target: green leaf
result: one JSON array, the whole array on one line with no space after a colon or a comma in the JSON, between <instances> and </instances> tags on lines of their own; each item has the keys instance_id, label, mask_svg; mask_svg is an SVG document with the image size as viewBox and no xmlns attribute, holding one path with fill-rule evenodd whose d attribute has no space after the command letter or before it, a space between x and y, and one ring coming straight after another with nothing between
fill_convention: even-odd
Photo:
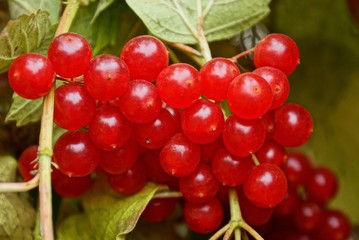
<instances>
[{"instance_id":1,"label":"green leaf","mask_svg":"<svg viewBox=\"0 0 359 240\"><path fill-rule=\"evenodd\" d=\"M120 198L116 193L116 195L106 187L103 191L100 186L104 186L101 180L99 185L98 182L91 191L84 197L83 202L85 213L78 215L74 215L65 220L58 228L58 235L60 240L65 239L97 239L112 240L116 238L123 239L125 235L132 231L145 207L158 189L157 184L149 183L139 192L134 195ZM86 233L80 233L78 232L86 228Z\"/></svg>"},{"instance_id":2,"label":"green leaf","mask_svg":"<svg viewBox=\"0 0 359 240\"><path fill-rule=\"evenodd\" d=\"M32 51L40 46L47 35L50 28L50 22L48 17L48 13L41 11L29 16L23 15L18 18L19 19L9 21L6 27L2 31L0 35L0 73L7 71L8 67L15 58L22 54L26 52Z\"/></svg>"},{"instance_id":3,"label":"green leaf","mask_svg":"<svg viewBox=\"0 0 359 240\"><path fill-rule=\"evenodd\" d=\"M303 148L310 154L317 165L323 165L332 169L339 176L339 191L331 207L340 209L350 216L353 221L359 224L359 207L357 203L359 198L359 188L354 186L359 181L358 164L359 129L358 125L359 121L358 103L359 75L358 67L359 57L359 35L354 33L354 28L358 33L358 28L352 21L346 6L346 1L337 1L329 6L327 0L319 0L310 2L306 1L276 0L272 10L275 14L272 18L272 31L285 33L293 38L297 43L301 51L301 62L294 74L290 76L291 86L290 101L301 104L308 108L314 119L314 131L312 140ZM325 7L326 11L322 11Z\"/></svg>"},{"instance_id":4,"label":"green leaf","mask_svg":"<svg viewBox=\"0 0 359 240\"><path fill-rule=\"evenodd\" d=\"M97 18L100 14L101 13L109 7L115 0L99 0L96 10L90 23L94 23ZM112 29L114 28L109 28Z\"/></svg>"},{"instance_id":5,"label":"green leaf","mask_svg":"<svg viewBox=\"0 0 359 240\"><path fill-rule=\"evenodd\" d=\"M12 182L16 180L17 161L11 156L5 155L7 156L0 156L0 182Z\"/></svg>"},{"instance_id":6,"label":"green leaf","mask_svg":"<svg viewBox=\"0 0 359 240\"><path fill-rule=\"evenodd\" d=\"M229 38L258 22L270 12L268 6L270 0L205 0L201 1L185 0L144 0L140 3L136 0L125 0L129 5L137 14L152 33L165 40L173 42L192 44L198 43L195 35L198 35L198 15L202 16L208 13L204 18L203 30L208 41L215 41ZM202 3L199 9L202 14L198 14L197 4Z\"/></svg>"},{"instance_id":7,"label":"green leaf","mask_svg":"<svg viewBox=\"0 0 359 240\"><path fill-rule=\"evenodd\" d=\"M27 15L35 13L39 10L41 10L45 11L49 13L49 18L52 24L54 24L58 22L60 16L61 4L61 0L8 0L10 15L11 18L16 18L23 14L27 14Z\"/></svg>"},{"instance_id":8,"label":"green leaf","mask_svg":"<svg viewBox=\"0 0 359 240\"><path fill-rule=\"evenodd\" d=\"M40 120L42 112L42 105L43 99L41 98L33 100L25 99L14 93L13 96L13 102L6 117L5 122L14 121L16 121L16 124L18 127L23 126L27 124L32 122L36 122Z\"/></svg>"}]
</instances>

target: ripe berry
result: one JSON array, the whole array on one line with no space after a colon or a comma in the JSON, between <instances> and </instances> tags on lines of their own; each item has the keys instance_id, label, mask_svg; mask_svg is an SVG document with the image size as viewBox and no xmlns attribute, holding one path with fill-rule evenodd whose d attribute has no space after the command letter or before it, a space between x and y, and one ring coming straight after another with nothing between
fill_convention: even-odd
<instances>
[{"instance_id":1,"label":"ripe berry","mask_svg":"<svg viewBox=\"0 0 359 240\"><path fill-rule=\"evenodd\" d=\"M214 100L219 101L227 99L227 95L228 87L231 82L234 78L240 74L240 70L238 69L237 65L228 59L224 58L213 58L213 59L204 64L201 69L199 73L201 88L202 92L206 97Z\"/></svg>"},{"instance_id":2,"label":"ripe berry","mask_svg":"<svg viewBox=\"0 0 359 240\"><path fill-rule=\"evenodd\" d=\"M307 142L310 138L312 134L313 130L313 123L312 118L309 112L303 107L297 104L289 103L275 110L275 126L273 134L273 139L278 143L284 146L289 147L295 147L300 146Z\"/></svg>"},{"instance_id":3,"label":"ripe berry","mask_svg":"<svg viewBox=\"0 0 359 240\"><path fill-rule=\"evenodd\" d=\"M171 138L162 149L160 153L160 162L163 169L169 174L178 177L184 177L189 175L194 172L198 165L200 161L200 155L201 153L200 146L192 142L182 134L178 133Z\"/></svg>"},{"instance_id":4,"label":"ripe berry","mask_svg":"<svg viewBox=\"0 0 359 240\"><path fill-rule=\"evenodd\" d=\"M168 66L169 59L169 55L165 46L161 41L154 37L145 35L133 38L126 43L123 48L121 52L121 59L123 59L128 67L130 72L131 79L143 79L151 82L156 80L157 76L164 68Z\"/></svg>"},{"instance_id":5,"label":"ripe berry","mask_svg":"<svg viewBox=\"0 0 359 240\"><path fill-rule=\"evenodd\" d=\"M37 164L36 160L38 156L38 145L33 145L28 147L23 151L19 157L18 162L18 168L21 175L24 180L24 181L28 181L32 179L35 175L35 173L37 169L37 167L35 168L36 162Z\"/></svg>"},{"instance_id":6,"label":"ripe berry","mask_svg":"<svg viewBox=\"0 0 359 240\"><path fill-rule=\"evenodd\" d=\"M236 77L229 85L227 94L228 104L233 113L237 116L244 119L254 119L258 118L266 113L272 106L273 96L271 88L266 80L265 80L260 76L256 74L252 73L245 73Z\"/></svg>"},{"instance_id":7,"label":"ripe berry","mask_svg":"<svg viewBox=\"0 0 359 240\"><path fill-rule=\"evenodd\" d=\"M131 123L123 116L118 108L108 105L106 105L98 109L97 109L94 117L90 124L89 128L89 132L94 143L100 148L106 151L111 151L116 149L124 145L129 139L131 135Z\"/></svg>"},{"instance_id":8,"label":"ripe berry","mask_svg":"<svg viewBox=\"0 0 359 240\"><path fill-rule=\"evenodd\" d=\"M170 216L174 211L178 200L174 198L161 198L157 199L153 199L150 201L141 215L142 218L146 221L151 223L155 222L159 222L164 220Z\"/></svg>"},{"instance_id":9,"label":"ripe berry","mask_svg":"<svg viewBox=\"0 0 359 240\"><path fill-rule=\"evenodd\" d=\"M145 169L143 164L139 161L135 161L137 162L129 170L122 174L118 175L116 175L108 174L107 179L108 182L111 187L111 188L120 193L126 195L132 195L138 192L146 185L147 179L146 169Z\"/></svg>"},{"instance_id":10,"label":"ripe berry","mask_svg":"<svg viewBox=\"0 0 359 240\"><path fill-rule=\"evenodd\" d=\"M288 154L288 158L286 162L283 166L283 171L286 175L289 183L294 186L305 185L311 175L312 167L312 165L309 158L304 154L299 152L289 152Z\"/></svg>"},{"instance_id":11,"label":"ripe berry","mask_svg":"<svg viewBox=\"0 0 359 240\"><path fill-rule=\"evenodd\" d=\"M260 149L264 143L266 135L266 130L264 125L261 119L247 120L238 118L234 115L230 115L225 122L223 131L222 135L224 143L227 149L233 154L239 157L243 157L248 156L252 153Z\"/></svg>"},{"instance_id":12,"label":"ripe berry","mask_svg":"<svg viewBox=\"0 0 359 240\"><path fill-rule=\"evenodd\" d=\"M269 163L274 164L280 167L285 163L286 163L288 156L286 151L284 147L280 145L273 141L267 141L255 154L260 163Z\"/></svg>"},{"instance_id":13,"label":"ripe berry","mask_svg":"<svg viewBox=\"0 0 359 240\"><path fill-rule=\"evenodd\" d=\"M71 130L76 130L88 125L94 116L96 108L96 104L94 99L88 94L86 90L82 85L70 83L61 86L55 90L54 120L57 125L64 129Z\"/></svg>"},{"instance_id":14,"label":"ripe berry","mask_svg":"<svg viewBox=\"0 0 359 240\"><path fill-rule=\"evenodd\" d=\"M159 149L163 147L166 143L175 133L175 123L173 118L169 112L165 109L162 109L160 113L155 120L151 122L140 124L134 124L134 135L137 142L142 146L149 149Z\"/></svg>"},{"instance_id":15,"label":"ripe berry","mask_svg":"<svg viewBox=\"0 0 359 240\"><path fill-rule=\"evenodd\" d=\"M71 177L62 173L58 170L54 169L52 173L52 184L54 189L56 193L63 197L68 198L76 198L81 196L88 191L91 187L93 183L93 181L91 175L88 175L80 177Z\"/></svg>"},{"instance_id":16,"label":"ripe berry","mask_svg":"<svg viewBox=\"0 0 359 240\"><path fill-rule=\"evenodd\" d=\"M152 181L162 184L167 184L173 181L175 178L164 171L161 165L159 157L159 150L149 150L144 153L141 160L143 161L143 162L147 171L148 178Z\"/></svg>"},{"instance_id":17,"label":"ripe berry","mask_svg":"<svg viewBox=\"0 0 359 240\"><path fill-rule=\"evenodd\" d=\"M115 56L107 54L103 54L92 59L84 75L84 81L86 89L92 97L98 100L104 101L108 101L113 100L121 96L127 89L129 85L130 78L130 74L128 69L125 63L119 58Z\"/></svg>"},{"instance_id":18,"label":"ripe berry","mask_svg":"<svg viewBox=\"0 0 359 240\"><path fill-rule=\"evenodd\" d=\"M337 210L326 210L321 214L320 221L319 219L320 224L318 225L317 232L320 240L341 240L348 239L351 235L352 229L351 224L348 218L341 212Z\"/></svg>"},{"instance_id":19,"label":"ripe berry","mask_svg":"<svg viewBox=\"0 0 359 240\"><path fill-rule=\"evenodd\" d=\"M92 141L88 133L89 132L77 131L71 131L63 134L57 141L54 146L54 162L58 164L59 169L62 173L66 174L72 177L82 177L91 174L96 168L100 160L100 152L99 150Z\"/></svg>"},{"instance_id":20,"label":"ripe berry","mask_svg":"<svg viewBox=\"0 0 359 240\"><path fill-rule=\"evenodd\" d=\"M217 139L220 135L223 129L224 121L224 117L221 108L216 104L207 100L201 99L191 106L185 109L181 114L181 125L184 135L192 141L199 144L207 144Z\"/></svg>"},{"instance_id":21,"label":"ripe berry","mask_svg":"<svg viewBox=\"0 0 359 240\"><path fill-rule=\"evenodd\" d=\"M296 211L297 207L300 203L300 197L297 192L297 189L293 189L289 188L287 193L285 197L275 208L275 215L283 218L286 217L291 217L294 213Z\"/></svg>"},{"instance_id":22,"label":"ripe berry","mask_svg":"<svg viewBox=\"0 0 359 240\"><path fill-rule=\"evenodd\" d=\"M129 88L126 90L120 99L120 109L124 116L132 122L137 123L145 123L153 121L157 117L161 110L162 102L156 90L156 87L151 83L147 81L143 80L133 80L130 84Z\"/></svg>"},{"instance_id":23,"label":"ripe berry","mask_svg":"<svg viewBox=\"0 0 359 240\"><path fill-rule=\"evenodd\" d=\"M273 207L277 205L284 199L287 192L287 180L285 175L283 172L278 166L273 164L264 163L254 167L248 177L244 183L244 192L246 196L252 203L258 207L264 208Z\"/></svg>"},{"instance_id":24,"label":"ripe berry","mask_svg":"<svg viewBox=\"0 0 359 240\"><path fill-rule=\"evenodd\" d=\"M180 178L179 183L180 190L186 200L191 202L198 203L202 203L207 202L215 198L219 190L219 185L212 172L212 169L208 166L202 163L201 163L193 173L186 177Z\"/></svg>"},{"instance_id":25,"label":"ripe berry","mask_svg":"<svg viewBox=\"0 0 359 240\"><path fill-rule=\"evenodd\" d=\"M290 89L290 87L289 82L287 77L283 72L278 69L271 67L261 67L254 70L253 73L257 74L267 81L272 90L273 98L271 109L274 109L279 107L282 106L288 97Z\"/></svg>"},{"instance_id":26,"label":"ripe berry","mask_svg":"<svg viewBox=\"0 0 359 240\"><path fill-rule=\"evenodd\" d=\"M222 185L229 186L237 186L241 184L246 180L250 173L253 167L253 162L250 157L242 158L236 157L229 153L226 149L222 148L217 151L213 158L211 162L211 166L214 174L216 178Z\"/></svg>"},{"instance_id":27,"label":"ripe berry","mask_svg":"<svg viewBox=\"0 0 359 240\"><path fill-rule=\"evenodd\" d=\"M311 172L311 173L307 181L305 186L307 193L307 197L312 200L318 203L325 203L332 199L336 194L338 190L338 181L334 173L329 169L325 167L318 167L318 168Z\"/></svg>"},{"instance_id":28,"label":"ripe berry","mask_svg":"<svg viewBox=\"0 0 359 240\"><path fill-rule=\"evenodd\" d=\"M20 96L24 98L31 99L36 99L41 97L47 94L50 90L54 82L55 73L53 67L51 63L46 57L36 53L26 53L16 58L12 63L9 69L8 75L9 83L12 89Z\"/></svg>"},{"instance_id":29,"label":"ripe berry","mask_svg":"<svg viewBox=\"0 0 359 240\"><path fill-rule=\"evenodd\" d=\"M214 141L210 143L200 145L201 149L201 162L205 163L210 165L210 163L215 154L220 148L224 148L224 145L222 137L220 136Z\"/></svg>"},{"instance_id":30,"label":"ripe berry","mask_svg":"<svg viewBox=\"0 0 359 240\"><path fill-rule=\"evenodd\" d=\"M320 223L319 221L321 212L322 210L320 206L313 202L309 201L304 201L298 205L294 214L294 220L296 227L300 230L304 232L309 232L314 230Z\"/></svg>"},{"instance_id":31,"label":"ripe berry","mask_svg":"<svg viewBox=\"0 0 359 240\"><path fill-rule=\"evenodd\" d=\"M273 33L274 34L269 34L260 41L257 45L254 54L254 63L257 68L264 66L268 66L272 67L277 68L282 71L287 75L290 75L295 69L300 62L299 57L299 50L295 42L289 37L283 34Z\"/></svg>"},{"instance_id":32,"label":"ripe berry","mask_svg":"<svg viewBox=\"0 0 359 240\"><path fill-rule=\"evenodd\" d=\"M224 214L222 205L218 199L214 199L208 202L204 203L197 204L199 203L186 202L184 208L184 214L185 220L189 228L195 232L202 234L206 234L214 231L219 228L219 227L222 222Z\"/></svg>"},{"instance_id":33,"label":"ripe berry","mask_svg":"<svg viewBox=\"0 0 359 240\"><path fill-rule=\"evenodd\" d=\"M190 106L195 103L200 96L200 84L198 76L198 72L195 68L188 64L182 63L177 63L169 66L162 70L157 79L156 83L156 87L159 94L161 98L164 102L172 107L177 108L186 108Z\"/></svg>"},{"instance_id":34,"label":"ripe berry","mask_svg":"<svg viewBox=\"0 0 359 240\"><path fill-rule=\"evenodd\" d=\"M125 145L120 148L119 148L114 151L103 151L101 155L100 166L105 172L116 175L116 174L120 174L124 173L130 169L135 163L137 159L138 155L138 152L136 144L134 141L129 140Z\"/></svg>"},{"instance_id":35,"label":"ripe berry","mask_svg":"<svg viewBox=\"0 0 359 240\"><path fill-rule=\"evenodd\" d=\"M67 78L73 78L78 76L83 75L90 62L92 55L92 50L90 45L85 38L78 34L69 32L60 35L53 39L49 47L48 52L48 57L54 67L56 73L62 77Z\"/></svg>"}]
</instances>

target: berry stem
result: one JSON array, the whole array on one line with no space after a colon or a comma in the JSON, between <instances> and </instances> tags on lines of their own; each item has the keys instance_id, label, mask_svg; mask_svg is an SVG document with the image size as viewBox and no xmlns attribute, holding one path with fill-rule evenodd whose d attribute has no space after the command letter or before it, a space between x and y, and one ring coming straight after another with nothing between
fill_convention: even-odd
<instances>
[{"instance_id":1,"label":"berry stem","mask_svg":"<svg viewBox=\"0 0 359 240\"><path fill-rule=\"evenodd\" d=\"M202 54L197 50L187 45L180 43L175 43L162 40L164 43L185 53L191 54L198 57L202 57Z\"/></svg>"},{"instance_id":2,"label":"berry stem","mask_svg":"<svg viewBox=\"0 0 359 240\"><path fill-rule=\"evenodd\" d=\"M251 53L255 51L255 47L250 49L249 49L238 54L231 58L229 59L233 62L236 62L238 59Z\"/></svg>"},{"instance_id":3,"label":"berry stem","mask_svg":"<svg viewBox=\"0 0 359 240\"><path fill-rule=\"evenodd\" d=\"M25 192L35 188L39 185L39 175L37 174L30 180L26 182L8 182L0 183L0 192Z\"/></svg>"},{"instance_id":4,"label":"berry stem","mask_svg":"<svg viewBox=\"0 0 359 240\"><path fill-rule=\"evenodd\" d=\"M256 166L260 165L260 163L258 159L253 152L252 154L251 152L251 156L253 161L255 165Z\"/></svg>"},{"instance_id":5,"label":"berry stem","mask_svg":"<svg viewBox=\"0 0 359 240\"><path fill-rule=\"evenodd\" d=\"M54 107L55 85L54 84L50 92L44 98L43 112L41 120L41 127L39 141L39 176L40 212L40 226L42 238L45 240L53 240L54 238L52 215L52 206L51 183L51 168L52 146L53 117ZM69 0L60 20L58 27L55 34L55 37L68 31L79 7L79 2L76 0Z\"/></svg>"},{"instance_id":6,"label":"berry stem","mask_svg":"<svg viewBox=\"0 0 359 240\"><path fill-rule=\"evenodd\" d=\"M158 198L179 198L183 197L182 193L177 191L165 191L163 192L159 192L154 195L153 199Z\"/></svg>"},{"instance_id":7,"label":"berry stem","mask_svg":"<svg viewBox=\"0 0 359 240\"><path fill-rule=\"evenodd\" d=\"M223 235L229 228L230 227L230 223L227 224L220 229L213 235L208 239L211 240L215 240L219 239L219 237Z\"/></svg>"},{"instance_id":8,"label":"berry stem","mask_svg":"<svg viewBox=\"0 0 359 240\"><path fill-rule=\"evenodd\" d=\"M250 234L257 240L263 240L265 239L258 234L260 233L258 233L249 225L244 221L241 221L240 223L240 227L247 231Z\"/></svg>"}]
</instances>

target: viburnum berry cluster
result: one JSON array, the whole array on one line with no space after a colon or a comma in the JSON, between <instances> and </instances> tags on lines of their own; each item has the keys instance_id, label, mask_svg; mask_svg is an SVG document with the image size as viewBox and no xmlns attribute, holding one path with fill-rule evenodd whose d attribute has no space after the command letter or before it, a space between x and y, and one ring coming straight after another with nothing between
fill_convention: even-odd
<instances>
[{"instance_id":1,"label":"viburnum berry cluster","mask_svg":"<svg viewBox=\"0 0 359 240\"><path fill-rule=\"evenodd\" d=\"M169 65L168 51L161 41L151 36L138 36L127 42L118 56L106 54L93 57L90 45L82 36L74 33L66 33L54 38L48 50L48 57L33 53L24 54L15 60L9 69L9 82L15 92L25 98L34 99L47 95L56 78L65 82L55 90L54 122L67 131L54 144L52 184L59 195L66 197L79 197L90 188L96 174L106 174L109 186L122 195L131 195L141 190L148 181L168 185L171 189L180 191L184 197L183 214L188 227L198 233L212 233L223 224L228 203L228 187L236 188L244 220L254 226L266 224L277 211L280 216L294 215L294 224L299 231L308 232L316 230L320 239L345 239L350 232L349 222L342 213L325 209L324 204L334 196L337 188L335 176L325 168L313 168L304 156L296 153L287 153L287 147L299 147L310 139L313 129L313 122L310 113L301 105L286 102L290 89L288 77L299 64L299 49L292 39L282 34L269 34L258 43L254 51L254 71L243 73L231 59L217 57L207 62L199 70L186 63L176 63ZM172 214L178 200L173 198L158 198L151 201L143 213L143 218L150 222L160 221ZM20 156L19 169L25 180L31 179L36 169L37 147L33 145ZM335 229L330 220L336 218L341 227ZM223 101L228 103L229 111L220 108ZM300 186L304 186L305 195L298 196Z\"/></svg>"}]
</instances>

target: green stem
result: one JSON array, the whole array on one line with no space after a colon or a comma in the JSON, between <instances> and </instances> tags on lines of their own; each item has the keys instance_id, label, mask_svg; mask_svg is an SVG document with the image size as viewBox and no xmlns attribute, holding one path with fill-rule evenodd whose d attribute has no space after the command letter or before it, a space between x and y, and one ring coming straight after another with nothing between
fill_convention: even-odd
<instances>
[{"instance_id":1,"label":"green stem","mask_svg":"<svg viewBox=\"0 0 359 240\"><path fill-rule=\"evenodd\" d=\"M51 183L51 169L52 147L53 116L54 106L55 84L50 91L44 98L43 112L41 120L41 127L39 141L39 177L40 175L39 183L40 205L40 226L42 238L45 240L54 240L54 235L52 217L52 206ZM57 36L68 31L79 7L79 2L76 0L69 0L62 16L55 34Z\"/></svg>"},{"instance_id":2,"label":"green stem","mask_svg":"<svg viewBox=\"0 0 359 240\"><path fill-rule=\"evenodd\" d=\"M253 152L252 154L251 152L251 156L253 161L255 165L256 166L260 165L260 163L258 159Z\"/></svg>"},{"instance_id":3,"label":"green stem","mask_svg":"<svg viewBox=\"0 0 359 240\"><path fill-rule=\"evenodd\" d=\"M229 191L229 199L230 207L231 221L235 221L238 222L242 220L242 217L240 208L238 200L238 196L235 188L230 188Z\"/></svg>"},{"instance_id":4,"label":"green stem","mask_svg":"<svg viewBox=\"0 0 359 240\"><path fill-rule=\"evenodd\" d=\"M244 221L241 221L240 223L240 227L244 229L245 230L257 240L264 240L264 238L260 236L261 235L257 232L249 225Z\"/></svg>"},{"instance_id":5,"label":"green stem","mask_svg":"<svg viewBox=\"0 0 359 240\"><path fill-rule=\"evenodd\" d=\"M213 235L208 239L211 240L215 240L219 239L219 237L223 235L229 228L230 227L230 223L227 224L220 229Z\"/></svg>"}]
</instances>

